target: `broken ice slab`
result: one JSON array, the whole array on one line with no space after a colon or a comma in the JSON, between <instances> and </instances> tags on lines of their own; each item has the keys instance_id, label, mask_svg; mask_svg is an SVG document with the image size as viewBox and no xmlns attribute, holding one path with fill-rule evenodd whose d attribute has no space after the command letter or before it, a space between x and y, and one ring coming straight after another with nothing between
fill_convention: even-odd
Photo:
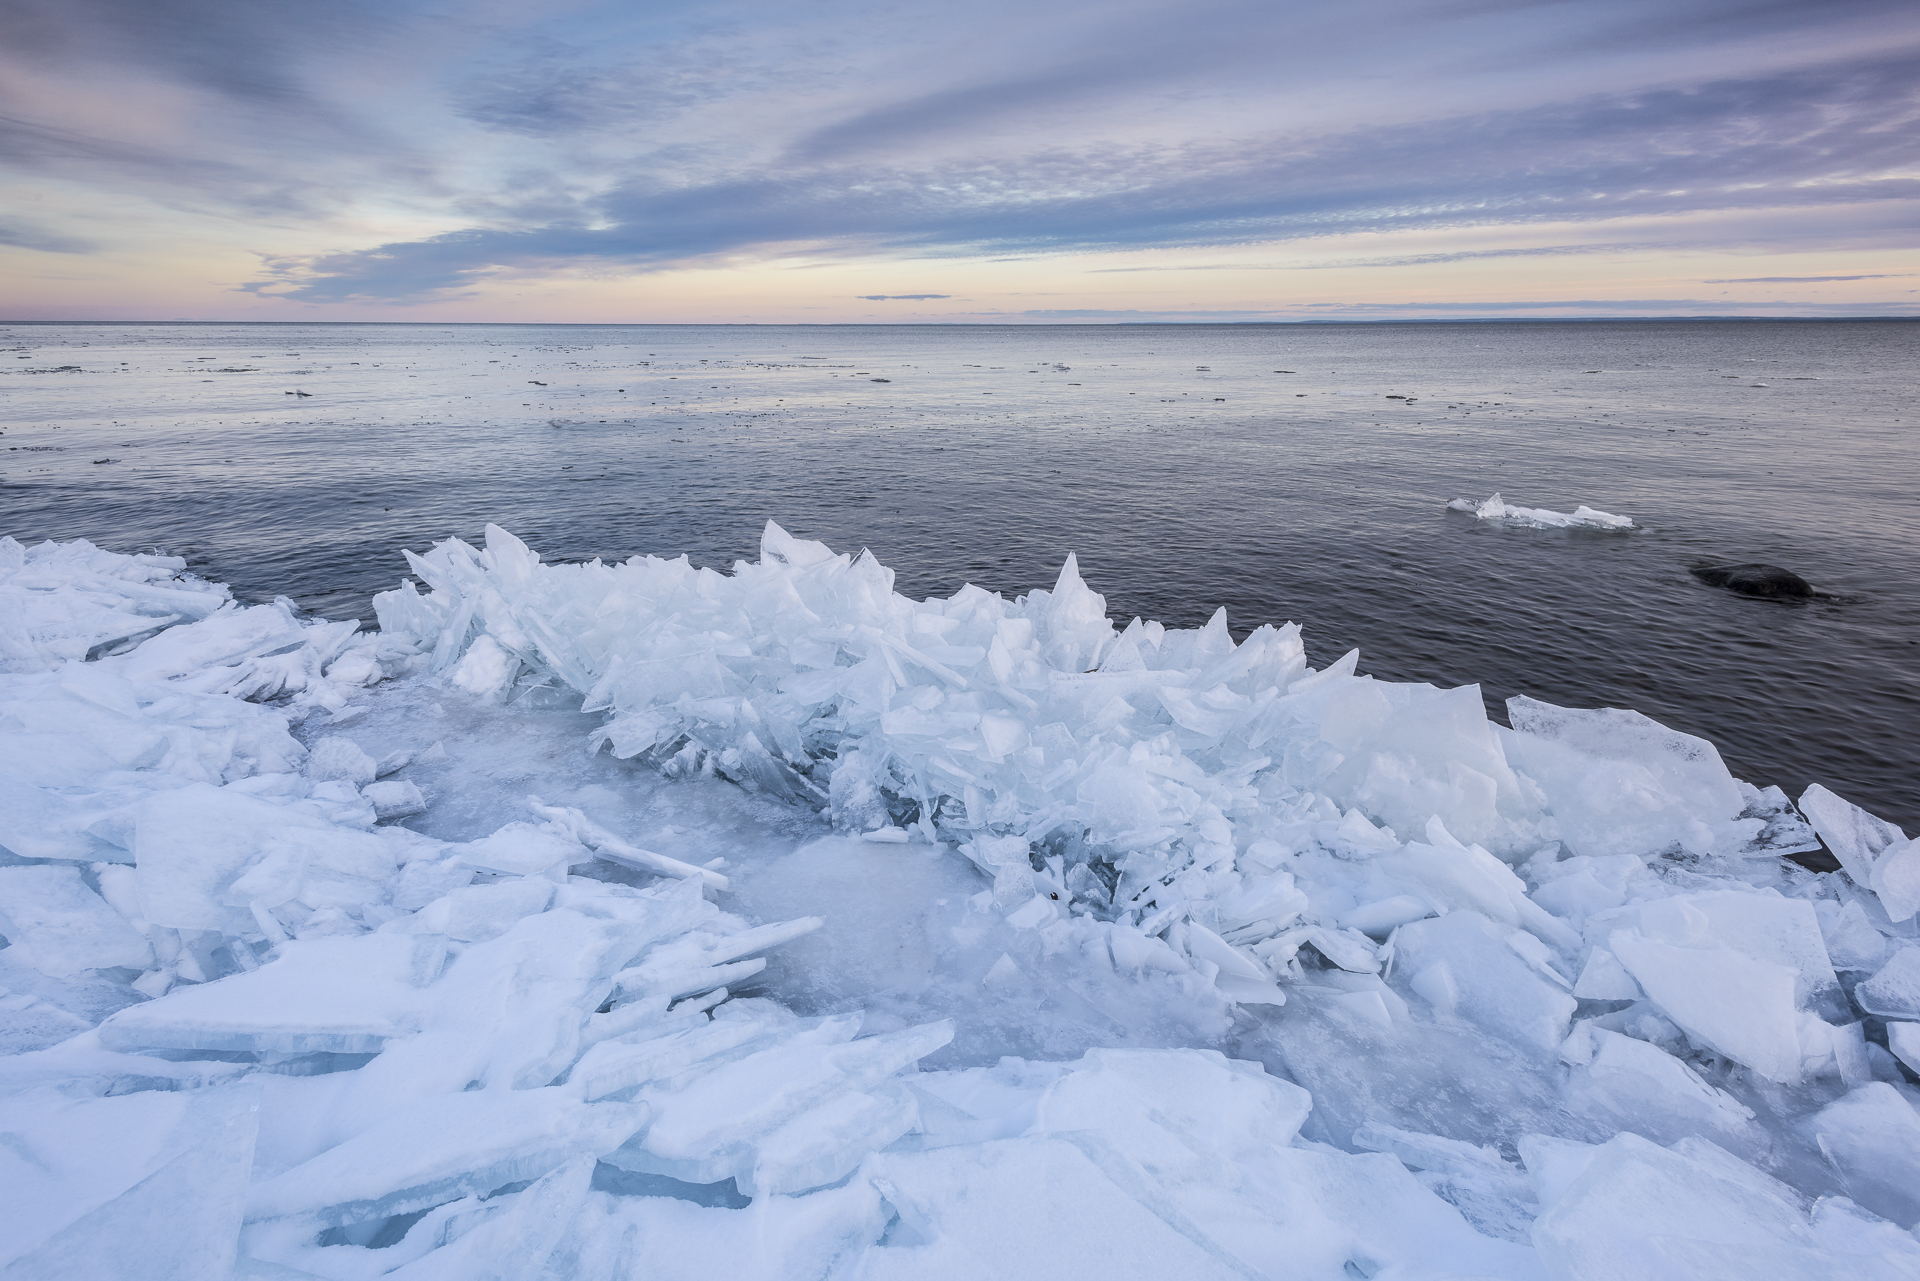
<instances>
[{"instance_id":1,"label":"broken ice slab","mask_svg":"<svg viewBox=\"0 0 1920 1281\"><path fill-rule=\"evenodd\" d=\"M77 868L61 865L35 866L0 867L0 933L8 940L15 959L23 960L49 976L71 978L90 970L120 967L145 969L152 959L148 941L84 882Z\"/></svg>"},{"instance_id":2,"label":"broken ice slab","mask_svg":"<svg viewBox=\"0 0 1920 1281\"><path fill-rule=\"evenodd\" d=\"M1891 1021L1887 1023L1888 1046L1893 1055L1916 1075L1920 1075L1920 1023L1904 1021Z\"/></svg>"},{"instance_id":3,"label":"broken ice slab","mask_svg":"<svg viewBox=\"0 0 1920 1281\"><path fill-rule=\"evenodd\" d=\"M517 821L507 824L489 835L467 843L453 846L449 850L471 866L505 874L537 876L550 868L570 866L591 861L593 855L577 841L541 825ZM374 784L375 788L392 786L396 784Z\"/></svg>"},{"instance_id":4,"label":"broken ice slab","mask_svg":"<svg viewBox=\"0 0 1920 1281\"><path fill-rule=\"evenodd\" d=\"M819 1043L802 1035L728 1063L676 1089L644 1089L639 1097L655 1109L646 1133L605 1159L623 1168L662 1174L700 1185L731 1177L750 1179L759 1146L788 1121L839 1096L867 1091L952 1040L953 1023L942 1021L862 1040Z\"/></svg>"},{"instance_id":5,"label":"broken ice slab","mask_svg":"<svg viewBox=\"0 0 1920 1281\"><path fill-rule=\"evenodd\" d=\"M712 870L698 867L633 845L590 819L578 808L545 806L537 797L529 797L530 807L558 829L571 833L574 840L592 849L598 857L627 867L660 875L699 879L708 886L721 890L729 889L729 879Z\"/></svg>"},{"instance_id":6,"label":"broken ice slab","mask_svg":"<svg viewBox=\"0 0 1920 1281\"><path fill-rule=\"evenodd\" d=\"M710 1023L704 1018L686 1018L678 1008L669 1016L653 1016L639 1031L592 1046L566 1077L588 1100L607 1099L658 1081L668 1086L694 1067L705 1073L720 1064L744 1057L776 1039L806 1039L820 1043L850 1041L861 1025L857 1015L799 1020L767 1001L736 1001Z\"/></svg>"},{"instance_id":7,"label":"broken ice slab","mask_svg":"<svg viewBox=\"0 0 1920 1281\"><path fill-rule=\"evenodd\" d=\"M525 1090L474 1090L413 1101L346 1141L253 1187L246 1202L249 1220L308 1215L320 1224L339 1225L411 1213L469 1195L482 1195L512 1183L538 1178L578 1157L600 1155L620 1145L646 1120L645 1106L609 1103L586 1104L564 1086Z\"/></svg>"},{"instance_id":8,"label":"broken ice slab","mask_svg":"<svg viewBox=\"0 0 1920 1281\"><path fill-rule=\"evenodd\" d=\"M890 1235L898 1244L873 1250L864 1261L866 1276L875 1278L1063 1276L1159 1276L1187 1278L1249 1278L1258 1275L1195 1225L1164 1197L1147 1206L1068 1138L1037 1136L875 1157L863 1170L900 1219L901 1228ZM1146 1179L1121 1169L1120 1179L1145 1185Z\"/></svg>"},{"instance_id":9,"label":"broken ice slab","mask_svg":"<svg viewBox=\"0 0 1920 1281\"><path fill-rule=\"evenodd\" d=\"M395 820L425 812L427 803L419 788L410 781L394 780L371 783L361 789L363 797L373 804L377 818L382 821Z\"/></svg>"},{"instance_id":10,"label":"broken ice slab","mask_svg":"<svg viewBox=\"0 0 1920 1281\"><path fill-rule=\"evenodd\" d=\"M1647 937L1636 931L1622 930L1612 933L1608 946L1655 1004L1701 1048L1716 1051L1750 1067L1772 1081L1796 1085L1802 1077L1802 1050L1794 992L1796 972L1782 965L1755 958L1722 945L1680 946Z\"/></svg>"},{"instance_id":11,"label":"broken ice slab","mask_svg":"<svg viewBox=\"0 0 1920 1281\"><path fill-rule=\"evenodd\" d=\"M1256 1064L1230 1059L1214 1051L1187 1049L1151 1050L1090 1050L1042 1094L1035 1107L1033 1134L1098 1130L1110 1143L1171 1187L1187 1181L1209 1179L1220 1167L1290 1145L1311 1111L1312 1097L1297 1085L1269 1075Z\"/></svg>"},{"instance_id":12,"label":"broken ice slab","mask_svg":"<svg viewBox=\"0 0 1920 1281\"><path fill-rule=\"evenodd\" d=\"M122 1050L162 1049L293 1054L323 1052L358 1054L379 1052L389 1039L417 1030L424 1006L423 987L435 978L446 957L446 939L429 935L374 934L354 937L296 940L281 945L279 958L257 970L199 985L178 987L159 999L120 1011L98 1029L102 1046Z\"/></svg>"},{"instance_id":13,"label":"broken ice slab","mask_svg":"<svg viewBox=\"0 0 1920 1281\"><path fill-rule=\"evenodd\" d=\"M1689 1066L1650 1043L1596 1027L1589 1021L1577 1025L1561 1055L1573 1065L1564 1089L1568 1110L1619 1130L1628 1130L1664 1143L1691 1135L1704 1137L1739 1150L1764 1148L1765 1140L1751 1126L1753 1111L1703 1080Z\"/></svg>"},{"instance_id":14,"label":"broken ice slab","mask_svg":"<svg viewBox=\"0 0 1920 1281\"><path fill-rule=\"evenodd\" d=\"M1746 808L1747 800L1711 742L1669 728L1640 713L1621 709L1571 709L1519 695L1506 702L1514 733L1502 737L1513 766L1543 790L1561 840L1577 855L1651 855L1676 844L1701 853L1734 852L1765 825L1750 820L1751 831L1736 833L1727 829Z\"/></svg>"},{"instance_id":15,"label":"broken ice slab","mask_svg":"<svg viewBox=\"0 0 1920 1281\"><path fill-rule=\"evenodd\" d=\"M1771 889L1755 891L1743 888L1678 894L1595 913L1586 922L1586 938L1599 945L1615 930L1629 929L1666 942L1691 946L1722 945L1751 958L1793 970L1795 1003L1806 1007L1836 994L1838 984L1815 905L1803 899L1789 898Z\"/></svg>"},{"instance_id":16,"label":"broken ice slab","mask_svg":"<svg viewBox=\"0 0 1920 1281\"><path fill-rule=\"evenodd\" d=\"M624 997L648 995L672 998L701 992L757 974L767 964L764 958L751 956L822 928L824 918L806 917L791 921L771 923L728 935L692 933L654 948L640 964L620 972L614 979L616 991Z\"/></svg>"},{"instance_id":17,"label":"broken ice slab","mask_svg":"<svg viewBox=\"0 0 1920 1281\"><path fill-rule=\"evenodd\" d=\"M378 835L342 827L279 803L204 784L193 784L149 798L139 806L134 843L142 915L149 923L181 929L217 930L238 936L255 932L257 924L248 904L259 899L270 909L313 889L323 901L308 906L344 906L381 901L397 868L396 845Z\"/></svg>"},{"instance_id":18,"label":"broken ice slab","mask_svg":"<svg viewBox=\"0 0 1920 1281\"><path fill-rule=\"evenodd\" d=\"M1900 948L1868 979L1855 988L1854 999L1864 1011L1884 1017L1907 1020L1920 1020L1920 946L1910 944Z\"/></svg>"},{"instance_id":19,"label":"broken ice slab","mask_svg":"<svg viewBox=\"0 0 1920 1281\"><path fill-rule=\"evenodd\" d=\"M1850 803L1819 784L1811 785L1801 798L1800 806L1853 882L1876 893L1891 922L1910 921L1920 909L1920 839L1909 840L1902 829Z\"/></svg>"},{"instance_id":20,"label":"broken ice slab","mask_svg":"<svg viewBox=\"0 0 1920 1281\"><path fill-rule=\"evenodd\" d=\"M462 942L480 942L499 937L525 917L545 911L554 895L554 882L528 877L454 889L426 905L406 924L409 932L444 936Z\"/></svg>"},{"instance_id":21,"label":"broken ice slab","mask_svg":"<svg viewBox=\"0 0 1920 1281\"><path fill-rule=\"evenodd\" d=\"M225 1277L233 1262L254 1146L257 1097L254 1087L243 1085L188 1092L148 1091L114 1097L71 1097L49 1087L0 1100L0 1274L10 1278Z\"/></svg>"},{"instance_id":22,"label":"broken ice slab","mask_svg":"<svg viewBox=\"0 0 1920 1281\"><path fill-rule=\"evenodd\" d=\"M911 1093L897 1084L885 1084L869 1092L855 1091L837 1096L786 1121L757 1144L752 1167L735 1181L741 1192L749 1196L792 1194L834 1183L848 1175L871 1154L886 1147L919 1124L918 1103Z\"/></svg>"},{"instance_id":23,"label":"broken ice slab","mask_svg":"<svg viewBox=\"0 0 1920 1281\"><path fill-rule=\"evenodd\" d=\"M1667 1149L1629 1132L1596 1147L1533 1136L1521 1141L1520 1152L1538 1181L1545 1210L1535 1224L1532 1239L1550 1276L1583 1281L1631 1277L1639 1281L1698 1281L1760 1277L1790 1281L1829 1281L1836 1276L1901 1275L1897 1270L1874 1274L1864 1259L1832 1254L1815 1235L1799 1197L1790 1189L1710 1143L1686 1138Z\"/></svg>"},{"instance_id":24,"label":"broken ice slab","mask_svg":"<svg viewBox=\"0 0 1920 1281\"><path fill-rule=\"evenodd\" d=\"M1889 1083L1877 1081L1859 1086L1803 1122L1802 1128L1843 1179L1848 1194L1863 1207L1909 1229L1920 1224L1920 1114L1902 1091Z\"/></svg>"},{"instance_id":25,"label":"broken ice slab","mask_svg":"<svg viewBox=\"0 0 1920 1281\"><path fill-rule=\"evenodd\" d=\"M1462 910L1402 926L1395 936L1395 974L1439 1012L1464 1019L1511 1042L1541 1051L1559 1047L1577 1004L1566 980L1553 969L1546 949L1530 934L1493 922L1476 912Z\"/></svg>"}]
</instances>

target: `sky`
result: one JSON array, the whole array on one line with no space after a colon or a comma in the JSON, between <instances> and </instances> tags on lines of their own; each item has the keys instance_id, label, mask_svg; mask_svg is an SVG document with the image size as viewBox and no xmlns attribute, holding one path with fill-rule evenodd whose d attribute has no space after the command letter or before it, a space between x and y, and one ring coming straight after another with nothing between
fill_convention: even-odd
<instances>
[{"instance_id":1,"label":"sky","mask_svg":"<svg viewBox=\"0 0 1920 1281\"><path fill-rule=\"evenodd\" d=\"M1259 321L1604 316L1903 316L1920 314L1920 8L1910 0L1346 0L1017 0L947 3L523 0L0 0L0 319L331 320L720 323Z\"/></svg>"}]
</instances>

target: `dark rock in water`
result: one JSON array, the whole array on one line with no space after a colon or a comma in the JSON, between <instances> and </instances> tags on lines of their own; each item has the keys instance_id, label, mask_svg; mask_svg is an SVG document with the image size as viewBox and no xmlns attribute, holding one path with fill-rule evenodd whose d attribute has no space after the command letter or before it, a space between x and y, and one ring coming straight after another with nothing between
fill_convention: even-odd
<instances>
[{"instance_id":1,"label":"dark rock in water","mask_svg":"<svg viewBox=\"0 0 1920 1281\"><path fill-rule=\"evenodd\" d=\"M1811 586L1801 577L1780 567L1757 563L1695 568L1691 572L1705 583L1750 596L1772 598L1805 598L1814 594Z\"/></svg>"}]
</instances>

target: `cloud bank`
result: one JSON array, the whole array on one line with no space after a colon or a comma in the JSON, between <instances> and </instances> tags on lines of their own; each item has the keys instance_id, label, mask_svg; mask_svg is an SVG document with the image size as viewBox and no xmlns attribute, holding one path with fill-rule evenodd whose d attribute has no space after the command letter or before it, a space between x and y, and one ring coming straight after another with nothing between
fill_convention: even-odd
<instances>
[{"instance_id":1,"label":"cloud bank","mask_svg":"<svg viewBox=\"0 0 1920 1281\"><path fill-rule=\"evenodd\" d=\"M19 182L93 191L207 222L258 227L262 267L244 290L300 304L419 304L520 280L623 276L777 261L912 261L1270 248L1292 259L1264 270L1376 268L1728 249L1781 253L1895 244L1920 207L1920 20L1909 4L1846 0L1817 7L1751 0L1573 6L1502 0L1459 6L1368 0L1326 11L1237 0L1193 4L889 9L831 2L802 10L765 3L540 6L503 0L454 13L424 6L194 0L13 0L0 24L0 160ZM111 245L112 225L81 237L23 215L0 222L0 244L70 255ZM1312 244L1469 232L1489 247L1325 256ZM1899 271L1712 278L1703 283L1800 285L1893 278ZM1582 243L1526 245L1535 228L1634 227ZM1102 271L1259 271L1260 264L1151 262ZM945 301L951 294L860 294L859 301ZM1771 227L1762 244L1740 240L1756 217Z\"/></svg>"}]
</instances>

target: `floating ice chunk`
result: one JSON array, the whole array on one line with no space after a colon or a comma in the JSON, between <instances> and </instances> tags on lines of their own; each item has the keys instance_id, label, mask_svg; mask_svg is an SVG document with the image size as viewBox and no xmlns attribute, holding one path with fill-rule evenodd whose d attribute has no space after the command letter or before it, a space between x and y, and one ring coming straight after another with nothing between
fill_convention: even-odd
<instances>
[{"instance_id":1,"label":"floating ice chunk","mask_svg":"<svg viewBox=\"0 0 1920 1281\"><path fill-rule=\"evenodd\" d=\"M224 1277L233 1264L254 1143L256 1092L243 1086L190 1092L150 1091L117 1097L66 1097L52 1089L35 1090L0 1102L0 1275L24 1278Z\"/></svg>"},{"instance_id":2,"label":"floating ice chunk","mask_svg":"<svg viewBox=\"0 0 1920 1281\"><path fill-rule=\"evenodd\" d=\"M1850 1273L1819 1244L1793 1192L1708 1142L1686 1138L1667 1150L1629 1132L1578 1155L1583 1164L1560 1187L1542 1186L1544 1211L1533 1227L1533 1241L1550 1276L1569 1281L1601 1281L1624 1277L1674 1281L1762 1276L1811 1280ZM1531 1167L1542 1145L1522 1146Z\"/></svg>"},{"instance_id":3,"label":"floating ice chunk","mask_svg":"<svg viewBox=\"0 0 1920 1281\"><path fill-rule=\"evenodd\" d=\"M0 868L0 933L5 936L16 959L24 960L44 973L58 977L73 977L89 970L118 967L145 969L152 960L148 942L119 914L83 882L77 869L67 866L45 865Z\"/></svg>"},{"instance_id":4,"label":"floating ice chunk","mask_svg":"<svg viewBox=\"0 0 1920 1281\"><path fill-rule=\"evenodd\" d=\"M1521 696L1506 702L1514 733L1504 739L1515 767L1542 789L1563 840L1575 854L1597 856L1628 854L1645 857L1677 844L1701 853L1730 852L1740 843L1727 827L1744 811L1746 801L1711 742L1667 728L1638 712L1618 709L1568 709Z\"/></svg>"},{"instance_id":5,"label":"floating ice chunk","mask_svg":"<svg viewBox=\"0 0 1920 1281\"><path fill-rule=\"evenodd\" d=\"M1849 1195L1860 1205L1910 1229L1920 1222L1920 1115L1900 1090L1884 1082L1873 1082L1857 1087L1804 1122L1806 1131L1844 1179Z\"/></svg>"},{"instance_id":6,"label":"floating ice chunk","mask_svg":"<svg viewBox=\"0 0 1920 1281\"><path fill-rule=\"evenodd\" d=\"M1572 1068L1564 1093L1569 1108L1577 1114L1601 1120L1613 1128L1632 1131L1662 1143L1692 1134L1744 1148L1753 1146L1752 1111L1722 1091L1712 1088L1684 1063L1647 1042L1582 1023L1569 1041L1586 1040L1591 1054Z\"/></svg>"},{"instance_id":7,"label":"floating ice chunk","mask_svg":"<svg viewBox=\"0 0 1920 1281\"><path fill-rule=\"evenodd\" d=\"M420 989L434 979L445 958L445 940L435 936L376 934L355 937L300 940L282 944L280 958L254 971L203 984L176 988L161 998L120 1011L99 1028L101 1044L110 1049L164 1049L282 1053L374 1053L390 1039L417 1029L426 1001Z\"/></svg>"},{"instance_id":8,"label":"floating ice chunk","mask_svg":"<svg viewBox=\"0 0 1920 1281\"><path fill-rule=\"evenodd\" d=\"M1909 944L1899 948L1871 977L1857 986L1854 991L1854 1000L1868 1013L1896 1019L1920 1020L1920 946Z\"/></svg>"},{"instance_id":9,"label":"floating ice chunk","mask_svg":"<svg viewBox=\"0 0 1920 1281\"><path fill-rule=\"evenodd\" d=\"M468 1195L485 1194L512 1183L539 1177L580 1156L598 1156L617 1147L646 1120L644 1107L613 1103L585 1104L563 1087L541 1089L468 1091L421 1100L395 1112L371 1128L313 1158L254 1186L247 1201L249 1219L307 1215L324 1224L343 1224L415 1212Z\"/></svg>"},{"instance_id":10,"label":"floating ice chunk","mask_svg":"<svg viewBox=\"0 0 1920 1281\"><path fill-rule=\"evenodd\" d=\"M1413 990L1443 1012L1461 1017L1506 1039L1542 1050L1555 1049L1565 1039L1568 1022L1577 1006L1565 980L1553 971L1538 941L1522 932L1500 926L1476 912L1463 910L1402 926L1394 937L1395 973L1406 975Z\"/></svg>"},{"instance_id":11,"label":"floating ice chunk","mask_svg":"<svg viewBox=\"0 0 1920 1281\"><path fill-rule=\"evenodd\" d=\"M1484 500L1457 498L1447 504L1450 509L1472 513L1482 520L1497 521L1514 526L1537 528L1581 528L1623 530L1635 528L1632 519L1603 512L1581 505L1571 514L1544 509L1520 507L1506 503L1500 494L1496 493Z\"/></svg>"}]
</instances>

